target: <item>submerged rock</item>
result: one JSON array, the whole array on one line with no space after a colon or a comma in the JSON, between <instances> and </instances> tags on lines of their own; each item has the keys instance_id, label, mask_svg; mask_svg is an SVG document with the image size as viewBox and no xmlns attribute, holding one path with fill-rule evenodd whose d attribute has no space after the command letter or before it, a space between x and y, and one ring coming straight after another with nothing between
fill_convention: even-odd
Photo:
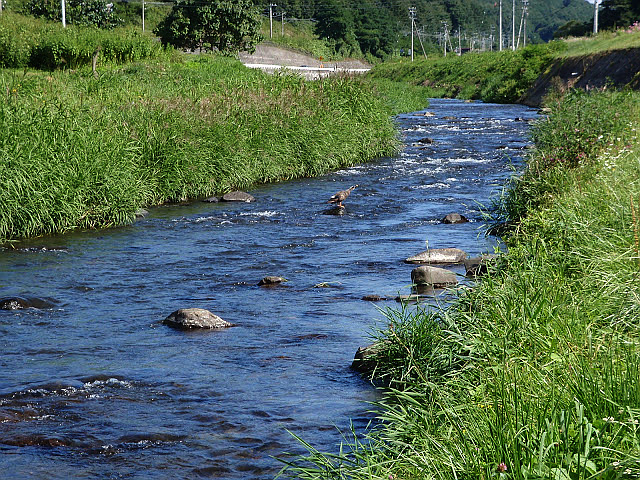
<instances>
[{"instance_id":1,"label":"submerged rock","mask_svg":"<svg viewBox=\"0 0 640 480\"><path fill-rule=\"evenodd\" d=\"M336 206L331 208L330 208L322 212L325 215L332 215L341 216L345 214L347 209L343 206Z\"/></svg>"},{"instance_id":2,"label":"submerged rock","mask_svg":"<svg viewBox=\"0 0 640 480\"><path fill-rule=\"evenodd\" d=\"M221 197L221 200L227 202L244 202L249 203L255 201L255 197L245 192L239 191L230 192L225 194Z\"/></svg>"},{"instance_id":3,"label":"submerged rock","mask_svg":"<svg viewBox=\"0 0 640 480\"><path fill-rule=\"evenodd\" d=\"M15 310L31 308L42 309L52 308L55 304L53 302L45 299L35 298L13 297L0 298L0 310Z\"/></svg>"},{"instance_id":4,"label":"submerged rock","mask_svg":"<svg viewBox=\"0 0 640 480\"><path fill-rule=\"evenodd\" d=\"M412 270L411 275L412 283L419 285L429 285L440 288L454 285L458 283L457 277L455 273L445 269L426 265L415 268Z\"/></svg>"},{"instance_id":5,"label":"submerged rock","mask_svg":"<svg viewBox=\"0 0 640 480\"><path fill-rule=\"evenodd\" d=\"M416 264L420 263L437 264L455 264L463 262L467 255L465 252L457 248L437 248L427 250L406 259L405 258L405 263L412 263Z\"/></svg>"},{"instance_id":6,"label":"submerged rock","mask_svg":"<svg viewBox=\"0 0 640 480\"><path fill-rule=\"evenodd\" d=\"M469 220L465 217L464 216L457 213L451 213L447 215L442 219L442 223L449 224L454 224L467 223Z\"/></svg>"},{"instance_id":7,"label":"submerged rock","mask_svg":"<svg viewBox=\"0 0 640 480\"><path fill-rule=\"evenodd\" d=\"M283 277L275 276L267 276L260 280L261 281L257 284L260 286L270 286L281 285L279 284L289 281Z\"/></svg>"},{"instance_id":8,"label":"submerged rock","mask_svg":"<svg viewBox=\"0 0 640 480\"><path fill-rule=\"evenodd\" d=\"M195 328L210 329L219 329L235 326L231 323L226 321L207 310L199 308L187 308L177 310L167 317L163 322L167 326L178 329L191 329Z\"/></svg>"},{"instance_id":9,"label":"submerged rock","mask_svg":"<svg viewBox=\"0 0 640 480\"><path fill-rule=\"evenodd\" d=\"M203 202L210 203L216 203L220 202L221 198L216 196L213 196L203 199Z\"/></svg>"},{"instance_id":10,"label":"submerged rock","mask_svg":"<svg viewBox=\"0 0 640 480\"><path fill-rule=\"evenodd\" d=\"M374 302L383 301L387 300L387 298L386 297L374 294L370 294L362 297L362 300Z\"/></svg>"}]
</instances>

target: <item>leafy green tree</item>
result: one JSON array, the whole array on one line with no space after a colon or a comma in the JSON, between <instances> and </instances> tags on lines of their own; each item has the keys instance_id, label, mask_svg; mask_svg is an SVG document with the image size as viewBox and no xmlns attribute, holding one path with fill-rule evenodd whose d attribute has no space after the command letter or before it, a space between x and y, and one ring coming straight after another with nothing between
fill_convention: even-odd
<instances>
[{"instance_id":1,"label":"leafy green tree","mask_svg":"<svg viewBox=\"0 0 640 480\"><path fill-rule=\"evenodd\" d=\"M353 13L349 10L337 0L326 0L322 7L317 10L315 17L317 21L315 29L317 35L322 38L333 40L336 52L346 55L351 55L359 52L359 46L356 39Z\"/></svg>"},{"instance_id":2,"label":"leafy green tree","mask_svg":"<svg viewBox=\"0 0 640 480\"><path fill-rule=\"evenodd\" d=\"M637 0L604 0L602 3L602 11L599 17L599 22L602 28L622 28L627 27L640 20L640 2Z\"/></svg>"},{"instance_id":3,"label":"leafy green tree","mask_svg":"<svg viewBox=\"0 0 640 480\"><path fill-rule=\"evenodd\" d=\"M162 21L154 31L160 38L163 45L170 44L179 48L195 49L213 51L218 51L224 54L232 54L241 51L255 51L255 47L261 39L259 31L261 22L260 13L250 0L211 0L203 2L202 0L178 0L167 17Z\"/></svg>"},{"instance_id":4,"label":"leafy green tree","mask_svg":"<svg viewBox=\"0 0 640 480\"><path fill-rule=\"evenodd\" d=\"M84 26L93 26L105 29L111 29L123 23L121 19L117 16L113 3L108 3L104 0L66 0L66 10L65 21L69 24ZM26 5L26 13L35 16L57 21L61 21L61 5L59 1L51 0L30 0Z\"/></svg>"}]
</instances>

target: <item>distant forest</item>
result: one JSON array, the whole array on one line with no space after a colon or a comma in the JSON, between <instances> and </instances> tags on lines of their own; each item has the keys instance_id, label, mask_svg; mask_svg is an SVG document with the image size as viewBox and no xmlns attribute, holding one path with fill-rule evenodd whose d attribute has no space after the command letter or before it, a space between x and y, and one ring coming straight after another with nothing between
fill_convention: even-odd
<instances>
[{"instance_id":1,"label":"distant forest","mask_svg":"<svg viewBox=\"0 0 640 480\"><path fill-rule=\"evenodd\" d=\"M411 27L410 8L415 7L414 51L421 53L423 46L427 52L442 48L445 41L453 48L489 49L498 47L499 0L273 0L271 11L274 18L280 19L284 11L286 20L312 19L318 36L334 43L336 51L346 55L357 53L382 57L401 51L407 55L410 44ZM513 35L513 0L502 0L503 23L503 44L505 48L510 46L514 36L521 46L525 42L523 29L526 23L526 44L550 41L558 29L569 22L583 24L593 19L593 5L583 0L515 0L515 35ZM264 9L262 13L269 14L269 1L255 0L255 4ZM527 14L522 13L527 4Z\"/></svg>"}]
</instances>

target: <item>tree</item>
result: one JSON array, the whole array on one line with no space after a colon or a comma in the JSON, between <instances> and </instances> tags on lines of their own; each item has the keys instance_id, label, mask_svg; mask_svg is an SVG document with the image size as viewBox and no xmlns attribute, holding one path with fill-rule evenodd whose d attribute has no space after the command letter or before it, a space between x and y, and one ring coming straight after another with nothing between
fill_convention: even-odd
<instances>
[{"instance_id":1,"label":"tree","mask_svg":"<svg viewBox=\"0 0 640 480\"><path fill-rule=\"evenodd\" d=\"M66 23L82 26L94 26L99 28L110 29L122 24L122 20L117 17L113 3L108 3L104 0L66 0ZM36 17L41 17L57 21L61 21L61 6L59 1L47 0L30 0L26 5L26 13L30 14Z\"/></svg>"},{"instance_id":2,"label":"tree","mask_svg":"<svg viewBox=\"0 0 640 480\"><path fill-rule=\"evenodd\" d=\"M602 28L622 28L627 27L640 20L640 3L636 0L606 0L602 2L602 10L599 18L600 24Z\"/></svg>"},{"instance_id":3,"label":"tree","mask_svg":"<svg viewBox=\"0 0 640 480\"><path fill-rule=\"evenodd\" d=\"M232 54L241 51L255 51L255 47L261 39L259 31L261 22L259 10L248 0L178 0L167 17L162 21L154 31L160 38L163 45L170 44L179 48L195 49L213 51L218 51L224 54Z\"/></svg>"}]
</instances>

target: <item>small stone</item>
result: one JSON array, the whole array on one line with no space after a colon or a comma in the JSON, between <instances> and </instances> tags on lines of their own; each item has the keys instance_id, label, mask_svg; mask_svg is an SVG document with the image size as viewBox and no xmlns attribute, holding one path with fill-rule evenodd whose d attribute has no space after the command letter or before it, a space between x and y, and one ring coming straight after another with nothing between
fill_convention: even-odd
<instances>
[{"instance_id":1,"label":"small stone","mask_svg":"<svg viewBox=\"0 0 640 480\"><path fill-rule=\"evenodd\" d=\"M195 328L210 329L217 329L226 328L235 326L207 310L199 308L187 308L177 310L167 317L163 322L167 326L178 329L191 329Z\"/></svg>"},{"instance_id":2,"label":"small stone","mask_svg":"<svg viewBox=\"0 0 640 480\"><path fill-rule=\"evenodd\" d=\"M245 192L239 191L230 192L225 194L221 197L221 200L227 202L244 202L249 203L255 201L255 197Z\"/></svg>"},{"instance_id":3,"label":"small stone","mask_svg":"<svg viewBox=\"0 0 640 480\"><path fill-rule=\"evenodd\" d=\"M135 217L139 219L139 218L143 218L147 216L149 212L146 209L140 208L135 212Z\"/></svg>"},{"instance_id":4,"label":"small stone","mask_svg":"<svg viewBox=\"0 0 640 480\"><path fill-rule=\"evenodd\" d=\"M216 203L220 202L220 197L214 196L213 196L203 199L203 202L210 203Z\"/></svg>"},{"instance_id":5,"label":"small stone","mask_svg":"<svg viewBox=\"0 0 640 480\"><path fill-rule=\"evenodd\" d=\"M464 216L457 213L452 213L447 215L442 219L442 223L449 224L454 224L467 223L469 220L465 217Z\"/></svg>"}]
</instances>

